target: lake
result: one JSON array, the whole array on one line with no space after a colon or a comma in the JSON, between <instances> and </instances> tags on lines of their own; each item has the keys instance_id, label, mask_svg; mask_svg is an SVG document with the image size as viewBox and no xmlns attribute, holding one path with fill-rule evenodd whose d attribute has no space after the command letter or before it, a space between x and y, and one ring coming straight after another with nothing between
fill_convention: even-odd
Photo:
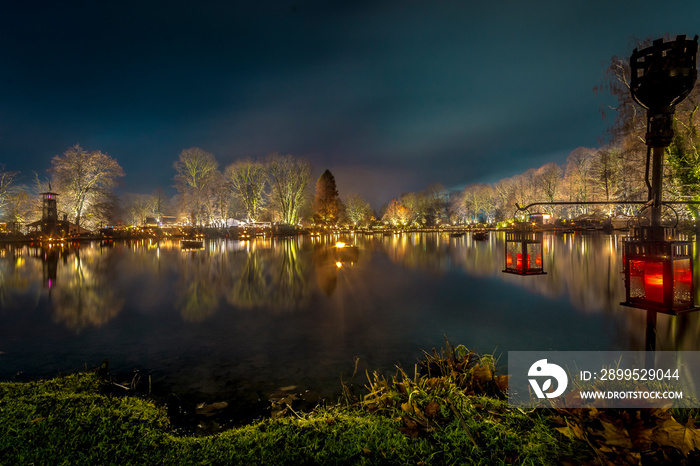
<instances>
[{"instance_id":1,"label":"lake","mask_svg":"<svg viewBox=\"0 0 700 466\"><path fill-rule=\"evenodd\" d=\"M504 234L492 232L486 241L474 241L469 234L455 238L446 233L408 233L390 236L344 235L271 239L206 241L202 250L181 251L177 242L144 240L47 248L0 245L0 380L30 380L96 367L108 358L112 371L126 378L136 370L143 380L149 376L158 389L208 400L226 399L246 403L264 399L279 386L309 387L324 396L338 396L341 376L349 380L359 357L356 385L365 384L364 370L392 371L397 363L411 370L423 350L442 347L445 339L506 360L508 350L644 350L646 311L620 306L625 297L621 255L623 236L598 233L544 235L544 275L523 277L504 273ZM657 350L700 350L700 312L677 317L658 315ZM332 245L338 240L357 245L358 257L339 264ZM698 251L694 250L695 282L698 278Z\"/></svg>"}]
</instances>

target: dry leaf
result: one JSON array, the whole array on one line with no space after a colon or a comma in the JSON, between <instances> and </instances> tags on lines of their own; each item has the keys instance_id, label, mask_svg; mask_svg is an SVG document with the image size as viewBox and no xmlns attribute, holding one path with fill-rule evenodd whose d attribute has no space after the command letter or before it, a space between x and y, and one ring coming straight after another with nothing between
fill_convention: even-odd
<instances>
[{"instance_id":1,"label":"dry leaf","mask_svg":"<svg viewBox=\"0 0 700 466\"><path fill-rule=\"evenodd\" d=\"M431 418L435 418L440 411L440 404L434 401L429 403L428 404L425 408L425 413Z\"/></svg>"}]
</instances>

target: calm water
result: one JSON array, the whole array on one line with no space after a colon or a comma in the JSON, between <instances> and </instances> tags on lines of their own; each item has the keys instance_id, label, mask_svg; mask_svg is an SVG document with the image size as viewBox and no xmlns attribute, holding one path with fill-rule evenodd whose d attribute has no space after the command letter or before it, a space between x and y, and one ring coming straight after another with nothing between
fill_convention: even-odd
<instances>
[{"instance_id":1,"label":"calm water","mask_svg":"<svg viewBox=\"0 0 700 466\"><path fill-rule=\"evenodd\" d=\"M645 311L619 306L624 297L621 256L622 236L600 234L545 236L544 276L520 277L504 273L504 236L493 233L484 243L437 233L315 239L307 237L246 242L211 241L200 251L181 251L176 243L139 241L108 246L95 243L73 248L44 250L21 246L0 246L0 380L26 380L94 367L109 358L112 370L126 374L135 369L152 376L153 384L173 392L195 394L204 399L265 397L277 387L289 385L311 387L329 397L339 392L341 373L348 379L358 356L361 375L365 368L389 371L397 364L411 368L423 350L443 345L445 336L454 344L461 343L482 353L495 353L505 359L508 350L643 350L645 343ZM700 312L680 317L658 316L658 350L700 350ZM337 266L330 245L340 238L359 247L358 261Z\"/></svg>"}]
</instances>

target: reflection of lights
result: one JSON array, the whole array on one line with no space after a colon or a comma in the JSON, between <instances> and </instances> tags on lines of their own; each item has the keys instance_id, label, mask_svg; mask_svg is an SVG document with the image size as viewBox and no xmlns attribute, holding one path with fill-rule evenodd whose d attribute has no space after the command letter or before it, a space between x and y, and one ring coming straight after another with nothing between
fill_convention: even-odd
<instances>
[{"instance_id":1,"label":"reflection of lights","mask_svg":"<svg viewBox=\"0 0 700 466\"><path fill-rule=\"evenodd\" d=\"M339 248L343 248L347 245L343 242L337 242L335 245L335 247Z\"/></svg>"},{"instance_id":2,"label":"reflection of lights","mask_svg":"<svg viewBox=\"0 0 700 466\"><path fill-rule=\"evenodd\" d=\"M341 268L343 267L343 263L339 261L338 261L334 264L338 267L336 268Z\"/></svg>"}]
</instances>

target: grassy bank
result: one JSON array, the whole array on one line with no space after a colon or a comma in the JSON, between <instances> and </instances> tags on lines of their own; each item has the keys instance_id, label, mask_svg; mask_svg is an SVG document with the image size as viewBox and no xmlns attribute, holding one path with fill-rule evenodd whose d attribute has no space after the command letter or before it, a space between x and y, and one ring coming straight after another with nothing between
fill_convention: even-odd
<instances>
[{"instance_id":1,"label":"grassy bank","mask_svg":"<svg viewBox=\"0 0 700 466\"><path fill-rule=\"evenodd\" d=\"M105 381L95 373L84 373L46 381L0 384L0 459L3 464L369 464L491 464L519 462L525 464L560 463L563 459L586 457L585 445L569 439L554 430L549 419L540 413L509 410L504 400L465 391L458 378L437 376L409 378L401 374L391 380L376 374L368 378L369 394L357 397L346 384L346 403L322 407L307 415L290 410L290 415L276 419L265 419L218 434L205 437L181 436L172 430L164 408L142 398L109 395Z\"/></svg>"},{"instance_id":2,"label":"grassy bank","mask_svg":"<svg viewBox=\"0 0 700 466\"><path fill-rule=\"evenodd\" d=\"M571 455L575 446L551 429L545 419L516 411L508 412L504 402L484 397L475 397L459 409L460 417L414 434L406 430L405 411L380 414L361 407L333 407L321 409L311 415L264 420L208 437L182 437L171 433L164 409L140 398L102 395L102 381L96 374L86 373L45 381L21 384L7 383L0 385L0 458L3 464L323 464L422 464L508 463L514 460L535 464Z\"/></svg>"},{"instance_id":3,"label":"grassy bank","mask_svg":"<svg viewBox=\"0 0 700 466\"><path fill-rule=\"evenodd\" d=\"M183 436L172 429L164 408L140 397L111 395L106 381L96 373L83 373L40 382L0 384L0 464L324 464L579 464L608 459L615 462L631 452L606 450L590 438L574 435L576 416L569 414L568 436L561 433L561 425L567 425L566 414L541 410L525 411L508 408L501 391L504 379L494 375L491 361L448 346L447 351L430 355L409 376L401 371L389 378L379 374L366 374L367 386L362 395L356 395L346 382L344 401L337 405L320 407L310 413L299 413L290 408L288 416L260 420L248 425L205 437ZM641 454L632 450L631 463ZM688 458L676 455L675 460Z\"/></svg>"}]
</instances>

